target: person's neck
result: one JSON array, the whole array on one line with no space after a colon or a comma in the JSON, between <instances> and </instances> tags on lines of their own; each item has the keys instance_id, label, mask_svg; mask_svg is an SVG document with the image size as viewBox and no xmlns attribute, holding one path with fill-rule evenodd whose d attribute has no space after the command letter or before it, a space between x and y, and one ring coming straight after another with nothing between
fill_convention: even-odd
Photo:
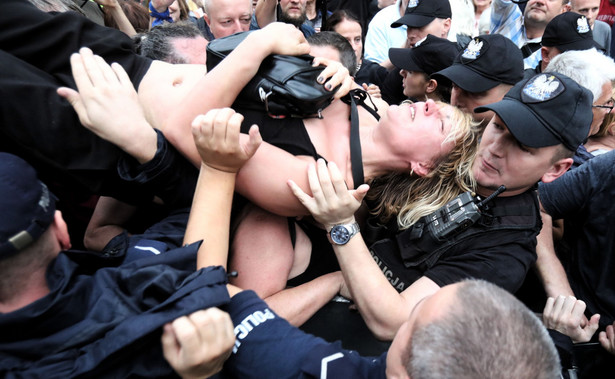
<instances>
[{"instance_id":1,"label":"person's neck","mask_svg":"<svg viewBox=\"0 0 615 379\"><path fill-rule=\"evenodd\" d=\"M511 190L509 191L508 189L497 196L499 197L509 197L516 196L525 192L529 190L532 187L523 187L525 188ZM484 187L479 184L477 186L476 193L482 197L482 198L486 198L487 197L494 193L496 189Z\"/></svg>"},{"instance_id":2,"label":"person's neck","mask_svg":"<svg viewBox=\"0 0 615 379\"><path fill-rule=\"evenodd\" d=\"M588 141L584 144L587 150L590 152L600 149L611 150L615 150L615 136L608 135L610 136L599 138L594 138L590 137Z\"/></svg>"},{"instance_id":3,"label":"person's neck","mask_svg":"<svg viewBox=\"0 0 615 379\"><path fill-rule=\"evenodd\" d=\"M376 124L368 126L362 126L360 130L364 176L366 182L379 176L394 171L404 171L411 172L410 164L402 157L392 153L387 145L382 138L377 132Z\"/></svg>"},{"instance_id":4,"label":"person's neck","mask_svg":"<svg viewBox=\"0 0 615 379\"><path fill-rule=\"evenodd\" d=\"M526 37L530 40L542 37L543 34L546 27L546 24L541 24L543 23L538 24L536 23L526 22L525 25L524 23L525 27Z\"/></svg>"},{"instance_id":5,"label":"person's neck","mask_svg":"<svg viewBox=\"0 0 615 379\"><path fill-rule=\"evenodd\" d=\"M42 268L32 273L17 275L8 275L3 278L0 287L0 313L9 313L22 308L48 295L50 291L46 279L46 268Z\"/></svg>"},{"instance_id":6,"label":"person's neck","mask_svg":"<svg viewBox=\"0 0 615 379\"><path fill-rule=\"evenodd\" d=\"M307 3L306 6L306 15L309 20L314 20L317 16L316 2L311 2L313 3Z\"/></svg>"}]
</instances>

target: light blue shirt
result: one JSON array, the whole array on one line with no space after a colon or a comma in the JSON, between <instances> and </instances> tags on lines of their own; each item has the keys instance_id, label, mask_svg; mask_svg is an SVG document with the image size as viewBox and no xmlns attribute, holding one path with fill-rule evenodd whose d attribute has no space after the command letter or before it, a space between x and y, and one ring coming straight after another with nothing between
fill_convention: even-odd
<instances>
[{"instance_id":1,"label":"light blue shirt","mask_svg":"<svg viewBox=\"0 0 615 379\"><path fill-rule=\"evenodd\" d=\"M379 11L373 18L369 25L366 36L364 48L364 58L378 63L388 60L388 54L389 48L396 47L404 47L407 37L406 29L407 27L403 25L397 28L392 28L391 24L403 16L399 13L399 5L401 0L399 0L394 4L389 6Z\"/></svg>"},{"instance_id":2,"label":"light blue shirt","mask_svg":"<svg viewBox=\"0 0 615 379\"><path fill-rule=\"evenodd\" d=\"M509 38L520 48L526 44L532 42L541 42L541 37L532 39L527 38L524 22L523 15L518 5L508 0L493 0L491 6L491 21L490 34L500 34ZM541 60L540 48L531 55L523 60L525 68L535 68Z\"/></svg>"}]
</instances>

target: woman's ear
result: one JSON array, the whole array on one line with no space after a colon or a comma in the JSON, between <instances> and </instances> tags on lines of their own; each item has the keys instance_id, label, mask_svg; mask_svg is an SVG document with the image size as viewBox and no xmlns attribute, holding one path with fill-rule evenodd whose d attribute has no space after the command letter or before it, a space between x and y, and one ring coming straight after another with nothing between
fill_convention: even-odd
<instances>
[{"instance_id":1,"label":"woman's ear","mask_svg":"<svg viewBox=\"0 0 615 379\"><path fill-rule=\"evenodd\" d=\"M416 163L418 164L412 165L412 169L414 173L421 177L425 176L429 174L431 170L431 166L427 164L420 162Z\"/></svg>"},{"instance_id":2,"label":"woman's ear","mask_svg":"<svg viewBox=\"0 0 615 379\"><path fill-rule=\"evenodd\" d=\"M427 85L425 91L429 94L435 92L438 86L438 84L436 80L434 79L429 79L429 82L428 80Z\"/></svg>"}]
</instances>

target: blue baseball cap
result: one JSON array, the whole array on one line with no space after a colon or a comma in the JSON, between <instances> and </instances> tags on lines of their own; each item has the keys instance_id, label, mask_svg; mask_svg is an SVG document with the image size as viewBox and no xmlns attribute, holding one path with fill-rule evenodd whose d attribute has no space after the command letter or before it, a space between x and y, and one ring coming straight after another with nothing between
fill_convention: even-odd
<instances>
[{"instance_id":1,"label":"blue baseball cap","mask_svg":"<svg viewBox=\"0 0 615 379\"><path fill-rule=\"evenodd\" d=\"M54 219L56 197L49 190L46 185L39 180L33 167L21 158L11 154L0 152L0 215L0 259L8 257L23 249L39 238L47 229Z\"/></svg>"}]
</instances>

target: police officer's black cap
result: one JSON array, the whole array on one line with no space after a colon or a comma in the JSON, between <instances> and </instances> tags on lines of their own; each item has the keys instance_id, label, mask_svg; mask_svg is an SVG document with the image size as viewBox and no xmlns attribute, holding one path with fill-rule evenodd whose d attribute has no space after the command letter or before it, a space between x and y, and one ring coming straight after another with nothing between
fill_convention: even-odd
<instances>
[{"instance_id":1,"label":"police officer's black cap","mask_svg":"<svg viewBox=\"0 0 615 379\"><path fill-rule=\"evenodd\" d=\"M420 28L432 22L436 18L451 18L452 14L449 0L409 0L404 16L391 24L391 28L396 28L406 24L409 27Z\"/></svg>"},{"instance_id":2,"label":"police officer's black cap","mask_svg":"<svg viewBox=\"0 0 615 379\"><path fill-rule=\"evenodd\" d=\"M542 39L542 45L548 47L555 47L561 52L572 50L587 50L595 47L596 48L602 50L602 47L593 40L593 33L586 17L582 15L572 12L565 12L553 18L546 26Z\"/></svg>"},{"instance_id":3,"label":"police officer's black cap","mask_svg":"<svg viewBox=\"0 0 615 379\"><path fill-rule=\"evenodd\" d=\"M533 148L537 148L562 144L571 151L575 151L582 142L587 138L593 117L592 112L592 106L593 96L591 92L563 74L552 72L539 74L514 86L504 97L502 101L484 106L478 107L473 110L478 113L490 110L495 112L504 123L512 135L523 145Z\"/></svg>"},{"instance_id":4,"label":"police officer's black cap","mask_svg":"<svg viewBox=\"0 0 615 379\"><path fill-rule=\"evenodd\" d=\"M35 170L23 159L11 154L0 152L0 215L0 259L8 257L27 247L41 236L53 221L55 212L55 198L44 184L38 180Z\"/></svg>"},{"instance_id":5,"label":"police officer's black cap","mask_svg":"<svg viewBox=\"0 0 615 379\"><path fill-rule=\"evenodd\" d=\"M459 48L457 44L446 39L428 35L426 38L420 41L412 48L393 48L389 49L389 58L396 67L410 71L414 71L423 72L430 75L451 65L455 57L459 53Z\"/></svg>"},{"instance_id":6,"label":"police officer's black cap","mask_svg":"<svg viewBox=\"0 0 615 379\"><path fill-rule=\"evenodd\" d=\"M519 48L509 39L499 34L483 35L473 38L465 49L458 54L451 66L434 74L433 77L437 80L439 76L447 78L463 90L473 93L484 92L502 83L513 85L522 80L524 67L522 54Z\"/></svg>"}]
</instances>

